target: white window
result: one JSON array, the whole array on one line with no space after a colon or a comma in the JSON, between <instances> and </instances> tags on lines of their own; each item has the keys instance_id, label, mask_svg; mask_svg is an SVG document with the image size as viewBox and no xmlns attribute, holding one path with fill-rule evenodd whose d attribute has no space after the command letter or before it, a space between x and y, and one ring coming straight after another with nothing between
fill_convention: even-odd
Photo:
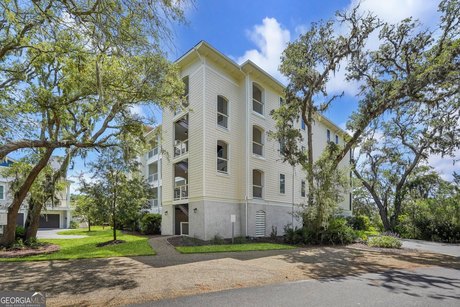
<instances>
[{"instance_id":1,"label":"white window","mask_svg":"<svg viewBox=\"0 0 460 307\"><path fill-rule=\"evenodd\" d=\"M0 185L0 200L4 200L5 198L5 187L4 185Z\"/></svg>"},{"instance_id":2,"label":"white window","mask_svg":"<svg viewBox=\"0 0 460 307\"><path fill-rule=\"evenodd\" d=\"M284 105L285 101L284 98L280 97L279 98L279 102L280 106Z\"/></svg>"},{"instance_id":3,"label":"white window","mask_svg":"<svg viewBox=\"0 0 460 307\"><path fill-rule=\"evenodd\" d=\"M258 85L254 84L253 85L253 111L254 111L262 115L264 114L264 109L263 94L262 90Z\"/></svg>"},{"instance_id":4,"label":"white window","mask_svg":"<svg viewBox=\"0 0 460 307\"><path fill-rule=\"evenodd\" d=\"M264 134L264 133L262 129L256 126L253 126L253 154L260 156L263 156Z\"/></svg>"},{"instance_id":5,"label":"white window","mask_svg":"<svg viewBox=\"0 0 460 307\"><path fill-rule=\"evenodd\" d=\"M227 128L228 128L228 103L227 99L222 96L218 95L220 96L217 96L217 124L222 127Z\"/></svg>"},{"instance_id":6,"label":"white window","mask_svg":"<svg viewBox=\"0 0 460 307\"><path fill-rule=\"evenodd\" d=\"M281 194L285 194L285 185L286 183L285 174L280 174L279 179L279 190Z\"/></svg>"},{"instance_id":7,"label":"white window","mask_svg":"<svg viewBox=\"0 0 460 307\"><path fill-rule=\"evenodd\" d=\"M219 140L217 143L217 170L218 172L227 174L228 172L228 144L224 142Z\"/></svg>"},{"instance_id":8,"label":"white window","mask_svg":"<svg viewBox=\"0 0 460 307\"><path fill-rule=\"evenodd\" d=\"M263 172L255 169L254 171L253 169L253 197L256 198L262 198L263 196Z\"/></svg>"},{"instance_id":9,"label":"white window","mask_svg":"<svg viewBox=\"0 0 460 307\"><path fill-rule=\"evenodd\" d=\"M331 134L329 129L327 129L327 142L330 142L331 140Z\"/></svg>"},{"instance_id":10,"label":"white window","mask_svg":"<svg viewBox=\"0 0 460 307\"><path fill-rule=\"evenodd\" d=\"M339 144L339 136L337 135L335 135L335 143L338 144Z\"/></svg>"},{"instance_id":11,"label":"white window","mask_svg":"<svg viewBox=\"0 0 460 307\"><path fill-rule=\"evenodd\" d=\"M306 185L305 180L302 180L301 183L301 197L305 197L306 193Z\"/></svg>"},{"instance_id":12,"label":"white window","mask_svg":"<svg viewBox=\"0 0 460 307\"><path fill-rule=\"evenodd\" d=\"M305 120L301 119L301 129L305 131L306 130L306 126L304 121Z\"/></svg>"},{"instance_id":13,"label":"white window","mask_svg":"<svg viewBox=\"0 0 460 307\"><path fill-rule=\"evenodd\" d=\"M286 143L284 139L282 139L279 141L280 149L280 154L283 155L285 154L286 150Z\"/></svg>"}]
</instances>

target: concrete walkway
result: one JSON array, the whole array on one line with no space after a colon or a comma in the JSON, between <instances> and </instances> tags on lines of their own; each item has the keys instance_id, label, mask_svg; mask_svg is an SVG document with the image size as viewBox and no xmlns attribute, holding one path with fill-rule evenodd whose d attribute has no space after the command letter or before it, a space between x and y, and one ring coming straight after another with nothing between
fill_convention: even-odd
<instances>
[{"instance_id":1,"label":"concrete walkway","mask_svg":"<svg viewBox=\"0 0 460 307\"><path fill-rule=\"evenodd\" d=\"M403 239L403 247L406 248L414 249L422 251L426 251L436 253L453 256L460 257L460 244L450 244L435 242L425 241L419 240L415 240Z\"/></svg>"},{"instance_id":2,"label":"concrete walkway","mask_svg":"<svg viewBox=\"0 0 460 307\"><path fill-rule=\"evenodd\" d=\"M39 229L37 233L37 238L40 239L75 239L84 238L88 236L82 235L64 235L58 234L58 232L62 232L69 231L69 229Z\"/></svg>"},{"instance_id":3,"label":"concrete walkway","mask_svg":"<svg viewBox=\"0 0 460 307\"><path fill-rule=\"evenodd\" d=\"M132 257L136 260L153 267L165 267L198 262L221 259L230 258L242 261L277 255L288 252L294 252L297 250L273 250L261 251L239 252L233 252L190 254L181 254L166 240L174 236L159 236L149 239L149 243L155 251L157 255L154 257L144 257L146 256Z\"/></svg>"}]
</instances>

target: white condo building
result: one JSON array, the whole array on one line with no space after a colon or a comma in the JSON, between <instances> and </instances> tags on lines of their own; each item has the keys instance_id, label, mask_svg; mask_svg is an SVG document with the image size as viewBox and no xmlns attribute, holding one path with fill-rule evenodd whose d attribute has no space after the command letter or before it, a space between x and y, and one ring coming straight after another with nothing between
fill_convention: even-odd
<instances>
[{"instance_id":1,"label":"white condo building","mask_svg":"<svg viewBox=\"0 0 460 307\"><path fill-rule=\"evenodd\" d=\"M292 217L292 211L298 208L292 204L306 203L306 188L305 172L299 166L294 169L287 163L282 162L279 142L268 138L267 132L275 130L275 123L269 113L282 103L284 86L250 60L239 65L206 43L202 41L176 61L186 86L187 104L183 109L173 112L164 109L159 133L151 132L152 148L141 160L143 173L153 185L157 193L151 204L152 212L162 213L162 235L184 234L206 240L212 239L216 235L231 237L233 226L235 236L268 236L276 227L278 235L282 235L284 226L293 222L294 226L301 226L301 221ZM315 158L319 157L328 142L341 143L346 132L323 116L321 121L317 121L313 128ZM352 204L351 194L346 196L341 204L344 214L351 214ZM341 162L341 167L348 168L348 157ZM305 130L305 126L299 122L299 129Z\"/></svg>"}]
</instances>

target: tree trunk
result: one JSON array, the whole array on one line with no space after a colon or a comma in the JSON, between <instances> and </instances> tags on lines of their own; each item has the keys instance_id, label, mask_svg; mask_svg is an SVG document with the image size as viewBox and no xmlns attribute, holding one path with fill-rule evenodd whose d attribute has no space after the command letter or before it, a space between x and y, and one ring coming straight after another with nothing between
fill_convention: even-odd
<instances>
[{"instance_id":1,"label":"tree trunk","mask_svg":"<svg viewBox=\"0 0 460 307\"><path fill-rule=\"evenodd\" d=\"M36 239L37 233L39 227L40 215L43 204L38 203L34 203L28 215L28 225L26 225L26 241L31 239L34 238Z\"/></svg>"},{"instance_id":2,"label":"tree trunk","mask_svg":"<svg viewBox=\"0 0 460 307\"><path fill-rule=\"evenodd\" d=\"M15 239L16 221L18 214L18 212L32 185L37 177L41 171L47 164L51 156L54 149L50 148L47 148L43 156L30 172L26 179L18 191L14 195L13 200L11 204L8 208L7 220L7 224L3 235L0 240L0 245L9 246L14 243Z\"/></svg>"},{"instance_id":3,"label":"tree trunk","mask_svg":"<svg viewBox=\"0 0 460 307\"><path fill-rule=\"evenodd\" d=\"M91 221L88 217L88 232L91 232Z\"/></svg>"},{"instance_id":4,"label":"tree trunk","mask_svg":"<svg viewBox=\"0 0 460 307\"><path fill-rule=\"evenodd\" d=\"M117 175L115 175L115 181L114 192L114 196L112 208L113 229L113 240L115 241L117 240L116 229L117 224L116 221L116 207L117 189Z\"/></svg>"},{"instance_id":5,"label":"tree trunk","mask_svg":"<svg viewBox=\"0 0 460 307\"><path fill-rule=\"evenodd\" d=\"M390 221L389 222L387 211L382 208L379 207L379 214L381 218L384 228L385 231L392 231L392 227Z\"/></svg>"}]
</instances>

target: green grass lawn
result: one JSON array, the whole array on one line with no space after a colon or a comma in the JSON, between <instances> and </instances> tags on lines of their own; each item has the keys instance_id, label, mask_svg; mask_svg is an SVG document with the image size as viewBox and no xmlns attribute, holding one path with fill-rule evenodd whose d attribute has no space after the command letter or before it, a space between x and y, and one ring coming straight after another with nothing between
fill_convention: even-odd
<instances>
[{"instance_id":1,"label":"green grass lawn","mask_svg":"<svg viewBox=\"0 0 460 307\"><path fill-rule=\"evenodd\" d=\"M244 244L231 244L215 245L193 246L181 246L176 248L179 252L184 254L199 253L206 253L229 252L234 252L255 251L276 250L280 250L295 249L296 247L291 245L268 243L246 243Z\"/></svg>"},{"instance_id":2,"label":"green grass lawn","mask_svg":"<svg viewBox=\"0 0 460 307\"><path fill-rule=\"evenodd\" d=\"M112 230L107 226L103 231L102 227L92 227L92 231L88 233L87 229L78 229L60 232L59 234L68 235L86 235L86 238L74 239L48 239L39 241L52 243L60 246L60 251L51 254L30 256L17 258L0 258L0 262L13 261L27 261L50 260L62 260L92 258L101 258L127 256L154 255L155 253L147 241L147 237L136 236L128 234L124 234L119 231L117 233L117 240L123 240L127 242L115 245L100 247L96 247L96 244L112 240Z\"/></svg>"}]
</instances>

